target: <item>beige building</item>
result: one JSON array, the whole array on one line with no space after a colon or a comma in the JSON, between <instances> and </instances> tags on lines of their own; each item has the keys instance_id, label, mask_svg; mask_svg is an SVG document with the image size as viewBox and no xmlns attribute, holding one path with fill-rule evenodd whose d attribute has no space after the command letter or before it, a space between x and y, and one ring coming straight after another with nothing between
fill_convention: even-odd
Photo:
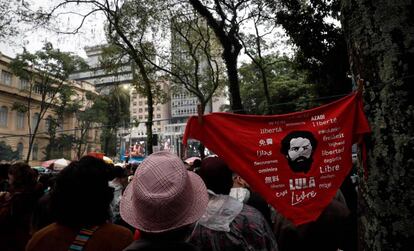
<instances>
[{"instance_id":1,"label":"beige building","mask_svg":"<svg viewBox=\"0 0 414 251\"><path fill-rule=\"evenodd\" d=\"M27 119L31 119L31 124L35 124L37 119L39 119L39 108L41 99L40 95L34 92L31 96L32 103L30 111L30 118L28 118L27 113L18 111L13 109L13 105L17 102L26 104L29 97L27 89L29 83L25 80L13 75L11 70L8 66L12 59L0 53L0 140L19 152L20 159L25 160L28 153L29 139L30 132ZM49 142L48 128L50 123L48 117L55 117L56 113L52 107L48 109L39 125L37 136L34 142L32 150L30 164L33 166L38 165L45 159L45 149ZM70 84L76 92L75 99L81 102L86 100L85 95L87 91L95 92L94 86L88 83L71 81L63 84ZM77 121L74 114L65 115L62 125L58 129L57 135L62 133L69 134L74 134L79 133L76 129L77 125ZM100 137L98 129L90 129L87 139L87 150L92 151L99 150L99 139ZM76 155L73 149L66 149L63 153L63 157L74 159Z\"/></svg>"},{"instance_id":2,"label":"beige building","mask_svg":"<svg viewBox=\"0 0 414 251\"><path fill-rule=\"evenodd\" d=\"M130 107L131 121L146 122L148 119L148 114L147 99L144 95L140 94L132 87L130 94ZM153 121L153 133L158 134L163 132L164 128L169 122L170 115L169 102L162 104L158 103L154 105ZM138 136L146 137L145 123L139 123L143 124L137 128ZM159 81L160 88L168 93L168 81Z\"/></svg>"}]
</instances>

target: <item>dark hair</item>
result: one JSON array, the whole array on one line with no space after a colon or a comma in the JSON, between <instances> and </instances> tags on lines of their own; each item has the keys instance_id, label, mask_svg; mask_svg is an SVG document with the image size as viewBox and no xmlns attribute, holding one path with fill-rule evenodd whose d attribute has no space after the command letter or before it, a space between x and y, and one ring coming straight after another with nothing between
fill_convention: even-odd
<instances>
[{"instance_id":1,"label":"dark hair","mask_svg":"<svg viewBox=\"0 0 414 251\"><path fill-rule=\"evenodd\" d=\"M54 183L56 177L57 176L51 173L41 173L40 176L38 180L38 183L42 184L45 188L50 187L52 187Z\"/></svg>"},{"instance_id":2,"label":"dark hair","mask_svg":"<svg viewBox=\"0 0 414 251\"><path fill-rule=\"evenodd\" d=\"M199 159L195 159L192 165L193 169L198 168L202 167L201 166L202 161Z\"/></svg>"},{"instance_id":3,"label":"dark hair","mask_svg":"<svg viewBox=\"0 0 414 251\"><path fill-rule=\"evenodd\" d=\"M6 163L7 164L0 164L0 179L8 179L8 171L11 165Z\"/></svg>"},{"instance_id":4,"label":"dark hair","mask_svg":"<svg viewBox=\"0 0 414 251\"><path fill-rule=\"evenodd\" d=\"M36 177L35 172L28 164L24 163L16 163L12 165L11 165L8 171L8 173L14 177L13 182L14 183L10 184L12 189L15 191L17 190L22 191L29 191L35 187L36 183Z\"/></svg>"},{"instance_id":5,"label":"dark hair","mask_svg":"<svg viewBox=\"0 0 414 251\"><path fill-rule=\"evenodd\" d=\"M300 137L309 139L313 149L315 149L317 145L317 142L314 136L311 132L307 131L293 131L291 132L285 136L281 142L281 148L280 150L283 155L287 155L290 147L290 142L293 138L297 138ZM315 151L312 151L312 155L313 153Z\"/></svg>"},{"instance_id":6,"label":"dark hair","mask_svg":"<svg viewBox=\"0 0 414 251\"><path fill-rule=\"evenodd\" d=\"M123 178L128 177L128 170L119 166L115 166L110 168L109 180L112 180L116 178Z\"/></svg>"},{"instance_id":7,"label":"dark hair","mask_svg":"<svg viewBox=\"0 0 414 251\"><path fill-rule=\"evenodd\" d=\"M217 157L209 157L202 160L201 167L198 173L203 180L207 188L211 190L217 194L229 194L231 188L233 184L232 172L227 165L223 160Z\"/></svg>"},{"instance_id":8,"label":"dark hair","mask_svg":"<svg viewBox=\"0 0 414 251\"><path fill-rule=\"evenodd\" d=\"M103 160L88 156L86 156L77 161L73 161L57 175L54 188L51 193L51 209L57 222L60 224L73 227L77 227L97 225L104 223L109 217L109 205L113 198L113 191L108 185L108 166Z\"/></svg>"}]
</instances>

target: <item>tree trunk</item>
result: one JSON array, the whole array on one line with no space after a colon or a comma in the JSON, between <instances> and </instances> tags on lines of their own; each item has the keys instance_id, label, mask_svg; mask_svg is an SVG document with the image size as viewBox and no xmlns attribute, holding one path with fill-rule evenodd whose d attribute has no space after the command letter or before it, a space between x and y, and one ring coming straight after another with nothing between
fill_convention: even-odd
<instances>
[{"instance_id":1,"label":"tree trunk","mask_svg":"<svg viewBox=\"0 0 414 251\"><path fill-rule=\"evenodd\" d=\"M238 73L237 66L237 64L238 52L237 55L225 55L230 53L223 52L223 57L225 61L227 70L227 74L229 79L229 91L231 96L230 99L230 104L233 111L233 112L238 113L244 113L244 110L241 101Z\"/></svg>"},{"instance_id":2,"label":"tree trunk","mask_svg":"<svg viewBox=\"0 0 414 251\"><path fill-rule=\"evenodd\" d=\"M40 120L40 115L36 124L34 130L33 128L33 132L31 132L31 127L29 127L30 134L29 138L29 142L28 153L26 159L26 163L29 163L32 152L32 147L33 149L34 142L36 138L38 129L39 128Z\"/></svg>"},{"instance_id":3,"label":"tree trunk","mask_svg":"<svg viewBox=\"0 0 414 251\"><path fill-rule=\"evenodd\" d=\"M109 147L110 140L111 136L110 137L111 133L111 131L110 129L104 137L104 149L103 151L105 155L108 155Z\"/></svg>"},{"instance_id":4,"label":"tree trunk","mask_svg":"<svg viewBox=\"0 0 414 251\"><path fill-rule=\"evenodd\" d=\"M414 159L413 155L414 143L414 108L412 100L414 96L413 90L414 58L414 7L412 1L396 1L380 0L376 1L360 0L343 0L341 6L342 22L348 46L348 52L353 73L366 80L364 96L366 112L371 125L372 133L368 146L367 165L368 174L361 179L361 193L360 208L362 212L359 224L361 240L361 250L409 250L413 248L414 231L413 198Z\"/></svg>"},{"instance_id":5,"label":"tree trunk","mask_svg":"<svg viewBox=\"0 0 414 251\"><path fill-rule=\"evenodd\" d=\"M231 26L229 31L226 31L225 25L221 25L224 21L223 19L219 20L215 18L211 11L201 1L197 0L188 0L193 7L200 15L206 19L208 25L214 32L217 38L218 38L223 49L222 57L225 62L227 70L227 74L229 79L230 105L233 111L237 113L245 113L241 101L239 86L238 72L237 65L238 56L242 47L240 42L237 37L237 32L239 28L237 22L232 22ZM218 5L222 5L219 2ZM218 9L216 12L220 12Z\"/></svg>"},{"instance_id":6,"label":"tree trunk","mask_svg":"<svg viewBox=\"0 0 414 251\"><path fill-rule=\"evenodd\" d=\"M266 100L266 113L269 115L273 114L273 108L271 102L270 94L269 93L268 82L264 66L261 64L256 66L259 68L261 75L263 87L264 93Z\"/></svg>"}]
</instances>

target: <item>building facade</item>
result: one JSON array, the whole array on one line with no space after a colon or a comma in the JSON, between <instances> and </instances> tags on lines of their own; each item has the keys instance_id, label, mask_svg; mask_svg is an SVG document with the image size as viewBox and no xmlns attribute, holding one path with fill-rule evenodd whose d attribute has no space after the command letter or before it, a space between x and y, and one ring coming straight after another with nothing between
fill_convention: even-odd
<instances>
[{"instance_id":1,"label":"building facade","mask_svg":"<svg viewBox=\"0 0 414 251\"><path fill-rule=\"evenodd\" d=\"M27 90L29 84L26 79L21 79L13 74L9 66L12 59L0 53L0 141L2 141L19 153L19 159L25 160L28 153L30 132L28 120L30 119L31 125L36 124L39 117L41 98L39 94L34 91L30 96ZM38 165L45 159L45 150L49 142L49 136L48 129L50 125L50 118L56 118L56 112L54 107L50 107L46 112L39 124L37 135L33 143L30 161L30 165ZM68 134L77 134L76 127L77 121L74 114L65 114L57 131L57 136L63 133ZM73 98L77 100L85 100L86 91L95 91L94 86L85 82L72 82L63 83L72 86L76 94ZM99 150L99 139L100 135L98 129L90 129L87 141L87 148L92 151ZM16 110L14 106L17 103L25 104L30 97L31 99L30 113ZM76 155L74 151L70 148L65 150L62 156L67 158L74 159Z\"/></svg>"},{"instance_id":2,"label":"building facade","mask_svg":"<svg viewBox=\"0 0 414 251\"><path fill-rule=\"evenodd\" d=\"M109 72L101 67L100 62L102 51L105 45L97 45L99 46L85 47L84 49L86 53L87 57L86 61L89 67L89 69L85 71L81 71L70 74L70 79L81 81L86 81L94 85L97 92L105 94L109 93L111 89L114 85L123 85L121 84L129 85L131 84L133 77L131 69L131 65L127 64L121 67L115 72Z\"/></svg>"},{"instance_id":3,"label":"building facade","mask_svg":"<svg viewBox=\"0 0 414 251\"><path fill-rule=\"evenodd\" d=\"M88 57L87 61L90 67L89 71L78 72L70 76L71 79L88 81L94 85L99 93L105 94L110 91L112 86L120 85L124 88L128 88L130 95L130 110L131 124L123 128L119 129L118 133L120 153L132 147L146 142L146 124L148 117L147 98L141 93L137 92L133 84L134 81L132 71L133 67L126 64L118 69L118 71L109 73L100 67L100 59L104 45L99 46L86 47L85 50ZM157 83L161 89L168 97L166 103L154 103L153 125L154 145L153 150L170 150L180 154L179 149L184 132L187 120L191 116L197 114L197 107L198 99L183 88L175 86L173 91L171 87L171 82L162 76L158 76ZM226 96L220 95L219 97L215 96L212 101L206 106L206 113L218 111L222 105L228 103Z\"/></svg>"}]
</instances>

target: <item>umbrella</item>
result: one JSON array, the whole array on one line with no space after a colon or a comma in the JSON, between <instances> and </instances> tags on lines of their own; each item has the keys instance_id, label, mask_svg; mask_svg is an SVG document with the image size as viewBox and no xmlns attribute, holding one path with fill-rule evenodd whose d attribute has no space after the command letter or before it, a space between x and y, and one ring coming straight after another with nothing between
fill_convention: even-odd
<instances>
[{"instance_id":1,"label":"umbrella","mask_svg":"<svg viewBox=\"0 0 414 251\"><path fill-rule=\"evenodd\" d=\"M71 161L67 160L63 158L59 159L57 159L54 163L54 170L58 170L59 171L66 167L66 166L70 164Z\"/></svg>"},{"instance_id":2,"label":"umbrella","mask_svg":"<svg viewBox=\"0 0 414 251\"><path fill-rule=\"evenodd\" d=\"M56 161L58 159L53 159L49 160L42 162L41 166L47 168L48 167Z\"/></svg>"},{"instance_id":3,"label":"umbrella","mask_svg":"<svg viewBox=\"0 0 414 251\"><path fill-rule=\"evenodd\" d=\"M90 152L86 155L91 156L99 159L103 159L104 155L104 153L94 152Z\"/></svg>"},{"instance_id":4,"label":"umbrella","mask_svg":"<svg viewBox=\"0 0 414 251\"><path fill-rule=\"evenodd\" d=\"M61 159L54 159L46 161L41 164L42 167L49 167L52 163L53 165L53 170L58 171L59 171L66 167L72 161L67 160L63 158L59 158Z\"/></svg>"},{"instance_id":5,"label":"umbrella","mask_svg":"<svg viewBox=\"0 0 414 251\"><path fill-rule=\"evenodd\" d=\"M99 159L103 159L105 163L109 164L113 164L113 160L110 158L106 156L104 156L104 153L92 152L90 152L86 155L91 156Z\"/></svg>"},{"instance_id":6,"label":"umbrella","mask_svg":"<svg viewBox=\"0 0 414 251\"><path fill-rule=\"evenodd\" d=\"M201 160L201 158L199 157L194 156L194 157L187 158L184 162L190 165L192 165L193 164L195 160Z\"/></svg>"},{"instance_id":7,"label":"umbrella","mask_svg":"<svg viewBox=\"0 0 414 251\"><path fill-rule=\"evenodd\" d=\"M108 164L113 164L113 160L106 156L102 156L104 157L102 159Z\"/></svg>"},{"instance_id":8,"label":"umbrella","mask_svg":"<svg viewBox=\"0 0 414 251\"><path fill-rule=\"evenodd\" d=\"M33 166L32 168L37 170L39 173L43 173L47 172L47 169L45 167L39 166Z\"/></svg>"}]
</instances>

